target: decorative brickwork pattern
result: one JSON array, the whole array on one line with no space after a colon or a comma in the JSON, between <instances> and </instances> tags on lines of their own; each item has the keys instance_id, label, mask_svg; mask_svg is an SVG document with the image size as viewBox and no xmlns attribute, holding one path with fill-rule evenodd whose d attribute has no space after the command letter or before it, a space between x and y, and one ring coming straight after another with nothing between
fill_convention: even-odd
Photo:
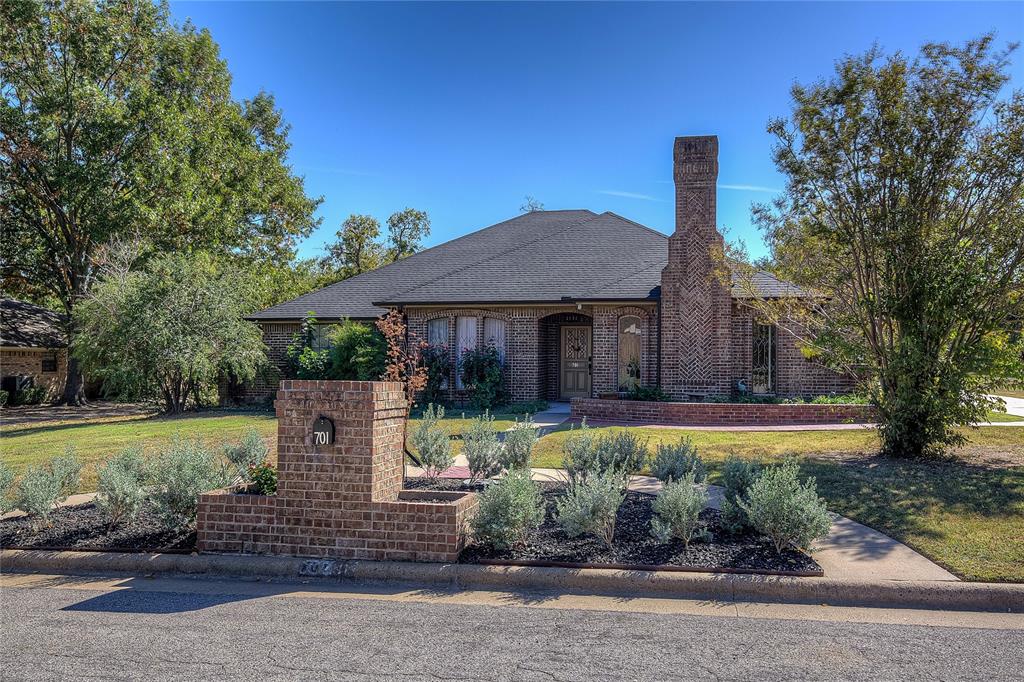
<instances>
[{"instance_id":1,"label":"decorative brickwork pattern","mask_svg":"<svg viewBox=\"0 0 1024 682\"><path fill-rule=\"evenodd\" d=\"M474 493L444 493L402 490L406 405L401 384L392 382L318 381L284 380L280 385L276 406L278 421L278 491L276 496L235 494L230 490L220 490L200 495L197 528L199 550L207 552L240 552L351 559L431 561L455 562L464 544L466 524L479 503ZM334 421L336 439L332 445L314 445L311 424L322 415Z\"/></svg>"},{"instance_id":2,"label":"decorative brickwork pattern","mask_svg":"<svg viewBox=\"0 0 1024 682\"><path fill-rule=\"evenodd\" d=\"M713 136L676 138L674 154L676 197L676 228L669 240L668 261L661 278L662 329L660 386L676 399L694 395L721 394L730 392L730 325L731 294L715 275L715 252L721 253L724 241L716 228L716 195L718 140Z\"/></svg>"},{"instance_id":3,"label":"decorative brickwork pattern","mask_svg":"<svg viewBox=\"0 0 1024 682\"><path fill-rule=\"evenodd\" d=\"M575 419L587 418L592 421L602 421L691 426L741 426L796 425L851 423L870 423L876 420L871 406L862 405L701 403L631 401L625 400L573 399L571 403L571 416Z\"/></svg>"}]
</instances>

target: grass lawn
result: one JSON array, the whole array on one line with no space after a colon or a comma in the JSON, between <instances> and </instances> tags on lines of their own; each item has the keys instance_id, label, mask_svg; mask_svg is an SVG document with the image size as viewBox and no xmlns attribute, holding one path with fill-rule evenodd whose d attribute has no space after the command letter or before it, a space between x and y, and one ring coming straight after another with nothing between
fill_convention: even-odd
<instances>
[{"instance_id":1,"label":"grass lawn","mask_svg":"<svg viewBox=\"0 0 1024 682\"><path fill-rule=\"evenodd\" d=\"M1005 390L1000 390L995 392L995 395L1006 397L1019 398L1024 398L1024 390L1013 390L1007 389Z\"/></svg>"},{"instance_id":2,"label":"grass lawn","mask_svg":"<svg viewBox=\"0 0 1024 682\"><path fill-rule=\"evenodd\" d=\"M1024 416L1010 414L1003 412L990 411L988 414L988 421L993 423L1004 422L1009 422L1024 421Z\"/></svg>"},{"instance_id":3,"label":"grass lawn","mask_svg":"<svg viewBox=\"0 0 1024 682\"><path fill-rule=\"evenodd\" d=\"M129 445L140 443L150 455L169 442L175 434L202 439L212 446L239 439L248 428L255 427L267 438L276 433L276 417L270 412L253 413L215 410L176 417L150 417L62 423L27 424L0 427L0 459L20 475L28 465L42 462L55 455L63 453L68 444L74 445L78 456L85 464L80 489L84 491L95 490L96 466Z\"/></svg>"},{"instance_id":4,"label":"grass lawn","mask_svg":"<svg viewBox=\"0 0 1024 682\"><path fill-rule=\"evenodd\" d=\"M78 456L85 463L80 491L95 490L97 466L127 446L137 443L142 444L148 454L154 453L170 441L175 434L200 438L215 447L225 442L238 440L249 427L256 427L268 440L272 451L276 450L276 418L272 412L245 412L212 410L178 417L120 417L77 422L53 422L0 426L0 459L19 476L29 465L42 462L55 455L62 454L68 444L74 445ZM470 425L471 417L453 409L444 421L451 435L461 435ZM496 414L494 424L501 431L514 425L517 415ZM453 449L457 455L462 447L461 440L454 440ZM410 433L420 420L412 419L409 426Z\"/></svg>"},{"instance_id":5,"label":"grass lawn","mask_svg":"<svg viewBox=\"0 0 1024 682\"><path fill-rule=\"evenodd\" d=\"M965 579L987 581L1024 581L1024 431L1019 427L989 427L965 431L972 442L947 461L901 461L876 456L878 441L872 430L785 432L724 432L669 429L639 429L654 445L659 442L673 442L690 435L708 466L712 483L717 481L723 459L729 452L776 462L788 453L799 457L805 474L816 476L819 492L827 501L829 508L904 542ZM534 466L561 466L561 446L568 434L565 430L546 435L538 444ZM605 427L600 431L614 431L620 427Z\"/></svg>"}]
</instances>

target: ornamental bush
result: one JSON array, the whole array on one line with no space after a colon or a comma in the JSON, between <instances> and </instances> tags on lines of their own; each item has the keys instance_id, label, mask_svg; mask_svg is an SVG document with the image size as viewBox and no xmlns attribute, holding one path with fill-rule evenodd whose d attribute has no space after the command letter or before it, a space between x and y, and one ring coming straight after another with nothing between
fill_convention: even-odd
<instances>
[{"instance_id":1,"label":"ornamental bush","mask_svg":"<svg viewBox=\"0 0 1024 682\"><path fill-rule=\"evenodd\" d=\"M812 476L801 483L798 478L799 468L795 461L789 460L781 465L768 468L752 483L744 495L737 500L737 505L746 513L750 523L757 531L771 538L778 553L788 546L806 550L814 540L825 536L829 532L831 521L823 500L817 495L815 481Z\"/></svg>"},{"instance_id":2,"label":"ornamental bush","mask_svg":"<svg viewBox=\"0 0 1024 682\"><path fill-rule=\"evenodd\" d=\"M706 468L691 439L687 436L675 444L659 444L651 463L651 475L666 483L672 480L680 480L691 472L696 483L703 483L707 476Z\"/></svg>"},{"instance_id":3,"label":"ornamental bush","mask_svg":"<svg viewBox=\"0 0 1024 682\"><path fill-rule=\"evenodd\" d=\"M124 450L118 455L105 463L98 473L98 492L95 501L97 507L111 526L118 526L121 522L135 519L145 499L144 476L145 467L142 455L142 447L132 446Z\"/></svg>"},{"instance_id":4,"label":"ornamental bush","mask_svg":"<svg viewBox=\"0 0 1024 682\"><path fill-rule=\"evenodd\" d=\"M16 497L16 506L30 515L47 519L54 505L64 501L76 490L79 484L82 466L75 453L74 446L68 445L64 455L51 458L45 465L30 467L21 479Z\"/></svg>"},{"instance_id":5,"label":"ornamental bush","mask_svg":"<svg viewBox=\"0 0 1024 682\"><path fill-rule=\"evenodd\" d=\"M532 481L528 470L518 469L509 472L506 476L486 488L479 496L479 508L471 523L474 540L483 544L488 544L499 550L506 549L521 541L528 531L540 525L544 518L544 507L543 500L536 484Z\"/></svg>"},{"instance_id":6,"label":"ornamental bush","mask_svg":"<svg viewBox=\"0 0 1024 682\"><path fill-rule=\"evenodd\" d=\"M625 488L631 474L642 470L646 464L648 456L648 439L641 439L632 431L623 431L599 437L595 437L584 420L579 429L569 435L563 447L563 467L566 471L571 487L597 476L607 476L619 481L622 488Z\"/></svg>"},{"instance_id":7,"label":"ornamental bush","mask_svg":"<svg viewBox=\"0 0 1024 682\"><path fill-rule=\"evenodd\" d=\"M7 513L13 508L14 504L13 496L14 484L14 473L6 464L0 461L0 515Z\"/></svg>"},{"instance_id":8,"label":"ornamental bush","mask_svg":"<svg viewBox=\"0 0 1024 682\"><path fill-rule=\"evenodd\" d=\"M705 484L697 484L694 472L690 471L679 479L671 479L662 489L653 503L653 510L656 516L651 523L652 534L659 542L666 543L675 538L681 539L687 548L694 538L708 535L706 525L699 517L707 502L708 496Z\"/></svg>"},{"instance_id":9,"label":"ornamental bush","mask_svg":"<svg viewBox=\"0 0 1024 682\"><path fill-rule=\"evenodd\" d=\"M424 412L411 436L412 445L417 451L417 456L428 479L434 479L454 463L454 458L448 431L443 422L445 411L442 406L430 404Z\"/></svg>"},{"instance_id":10,"label":"ornamental bush","mask_svg":"<svg viewBox=\"0 0 1024 682\"><path fill-rule=\"evenodd\" d=\"M495 476L501 471L501 465L499 461L501 446L492 416L486 410L483 414L473 419L469 427L463 434L463 453L467 458L471 482Z\"/></svg>"},{"instance_id":11,"label":"ornamental bush","mask_svg":"<svg viewBox=\"0 0 1024 682\"><path fill-rule=\"evenodd\" d=\"M222 448L223 457L232 465L237 476L246 482L250 481L250 473L252 468L265 460L269 453L269 448L257 429L250 427L245 433L241 441L236 444L225 444Z\"/></svg>"},{"instance_id":12,"label":"ornamental bush","mask_svg":"<svg viewBox=\"0 0 1024 682\"><path fill-rule=\"evenodd\" d=\"M613 540L618 510L624 500L625 494L619 477L612 475L591 475L586 479L569 487L566 492L556 503L558 523L569 537L577 537L583 534L594 534L609 548Z\"/></svg>"},{"instance_id":13,"label":"ornamental bush","mask_svg":"<svg viewBox=\"0 0 1024 682\"><path fill-rule=\"evenodd\" d=\"M505 433L505 437L499 455L499 461L502 467L509 471L529 468L531 462L533 449L538 439L536 426L528 415L523 421L516 420L515 425Z\"/></svg>"},{"instance_id":14,"label":"ornamental bush","mask_svg":"<svg viewBox=\"0 0 1024 682\"><path fill-rule=\"evenodd\" d=\"M451 373L451 362L449 358L449 351L446 345L426 346L422 353L422 362L427 371L426 383L420 398L423 403L430 404L438 404L445 400L445 389Z\"/></svg>"},{"instance_id":15,"label":"ornamental bush","mask_svg":"<svg viewBox=\"0 0 1024 682\"><path fill-rule=\"evenodd\" d=\"M460 361L459 372L473 408L480 410L491 409L506 402L507 398L503 383L501 362L498 350L491 343L480 348L464 349Z\"/></svg>"},{"instance_id":16,"label":"ornamental bush","mask_svg":"<svg viewBox=\"0 0 1024 682\"><path fill-rule=\"evenodd\" d=\"M330 335L331 347L327 354L329 367L325 370L328 379L342 380L377 381L384 374L386 362L386 342L382 334L374 326L360 323L346 319L341 325L332 328Z\"/></svg>"},{"instance_id":17,"label":"ornamental bush","mask_svg":"<svg viewBox=\"0 0 1024 682\"><path fill-rule=\"evenodd\" d=\"M761 462L755 459L745 459L731 453L724 460L721 479L721 483L724 488L724 498L721 509L723 525L732 532L740 532L748 527L750 523L746 513L737 503L738 499L743 496L760 474L763 468Z\"/></svg>"},{"instance_id":18,"label":"ornamental bush","mask_svg":"<svg viewBox=\"0 0 1024 682\"><path fill-rule=\"evenodd\" d=\"M194 521L198 503L198 497L201 493L227 485L231 481L232 472L226 471L218 457L200 440L175 436L169 446L158 454L152 464L151 475L153 503L158 514L167 527L172 528Z\"/></svg>"},{"instance_id":19,"label":"ornamental bush","mask_svg":"<svg viewBox=\"0 0 1024 682\"><path fill-rule=\"evenodd\" d=\"M249 476L252 486L253 491L258 494L265 495L272 495L277 493L278 473L276 468L268 462L262 462L255 465L250 469Z\"/></svg>"}]
</instances>

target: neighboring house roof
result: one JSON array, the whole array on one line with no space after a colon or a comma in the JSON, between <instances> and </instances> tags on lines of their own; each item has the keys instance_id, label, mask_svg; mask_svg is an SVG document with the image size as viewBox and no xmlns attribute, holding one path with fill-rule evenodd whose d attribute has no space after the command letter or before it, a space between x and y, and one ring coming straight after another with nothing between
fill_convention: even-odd
<instances>
[{"instance_id":1,"label":"neighboring house roof","mask_svg":"<svg viewBox=\"0 0 1024 682\"><path fill-rule=\"evenodd\" d=\"M667 262L668 236L610 212L598 214L585 210L531 212L425 250L381 268L342 281L249 316L255 320L298 320L311 311L320 319L367 319L379 316L391 305L437 304L530 303L573 301L657 301L660 296L660 276ZM758 294L767 296L796 295L796 288L759 271L753 280ZM734 296L744 296L734 285Z\"/></svg>"},{"instance_id":2,"label":"neighboring house roof","mask_svg":"<svg viewBox=\"0 0 1024 682\"><path fill-rule=\"evenodd\" d=\"M12 299L2 298L0 302L0 347L39 348L57 348L66 346L66 335L64 329L67 316L36 305Z\"/></svg>"}]
</instances>

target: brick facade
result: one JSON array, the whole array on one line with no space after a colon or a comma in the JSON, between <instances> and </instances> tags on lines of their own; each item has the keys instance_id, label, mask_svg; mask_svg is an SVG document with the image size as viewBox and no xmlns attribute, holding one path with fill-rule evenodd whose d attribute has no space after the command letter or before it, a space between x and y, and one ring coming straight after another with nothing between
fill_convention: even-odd
<instances>
[{"instance_id":1,"label":"brick facade","mask_svg":"<svg viewBox=\"0 0 1024 682\"><path fill-rule=\"evenodd\" d=\"M0 353L0 376L32 376L34 386L44 386L47 391L45 401L55 400L62 393L67 375L67 350L63 348L52 349L36 348L1 348ZM48 371L51 361L55 371Z\"/></svg>"},{"instance_id":2,"label":"brick facade","mask_svg":"<svg viewBox=\"0 0 1024 682\"><path fill-rule=\"evenodd\" d=\"M476 494L402 490L406 404L400 383L384 382L318 381L284 380L280 385L276 406L278 421L278 493L273 496L238 494L226 489L200 495L197 521L198 547L203 552L238 552L351 559L431 561L454 562L464 545L466 524L478 505ZM318 447L312 440L312 423L322 415L334 421L335 443Z\"/></svg>"},{"instance_id":3,"label":"brick facade","mask_svg":"<svg viewBox=\"0 0 1024 682\"><path fill-rule=\"evenodd\" d=\"M506 325L504 377L512 400L560 399L560 328L568 324L591 327L590 383L592 397L619 391L618 363L619 321L624 315L638 316L643 333L640 378L643 386L657 386L678 401L713 395L734 395L741 384L752 389L754 316L751 308L734 298L721 273L724 239L717 229L716 189L718 170L718 139L713 136L676 138L674 150L675 230L668 240L668 258L660 279L660 299L618 303L594 301L578 303L522 305L405 306L410 334L426 340L429 321L441 318L448 320L448 344L452 358L448 397L455 402L465 397L456 390L455 343L457 317L470 316L477 319L477 348L484 343L485 318L502 319ZM853 378L836 373L804 357L796 339L780 328L776 330L772 395L788 397L851 392L856 386ZM264 335L274 366L283 371L284 350L299 324L264 324ZM271 378L235 392L248 398L271 393L275 383Z\"/></svg>"},{"instance_id":4,"label":"brick facade","mask_svg":"<svg viewBox=\"0 0 1024 682\"><path fill-rule=\"evenodd\" d=\"M839 423L870 423L876 419L872 407L865 405L703 403L630 401L624 400L576 399L571 400L571 416L575 419L586 418L593 421L624 422L688 426L741 426L832 424Z\"/></svg>"}]
</instances>

